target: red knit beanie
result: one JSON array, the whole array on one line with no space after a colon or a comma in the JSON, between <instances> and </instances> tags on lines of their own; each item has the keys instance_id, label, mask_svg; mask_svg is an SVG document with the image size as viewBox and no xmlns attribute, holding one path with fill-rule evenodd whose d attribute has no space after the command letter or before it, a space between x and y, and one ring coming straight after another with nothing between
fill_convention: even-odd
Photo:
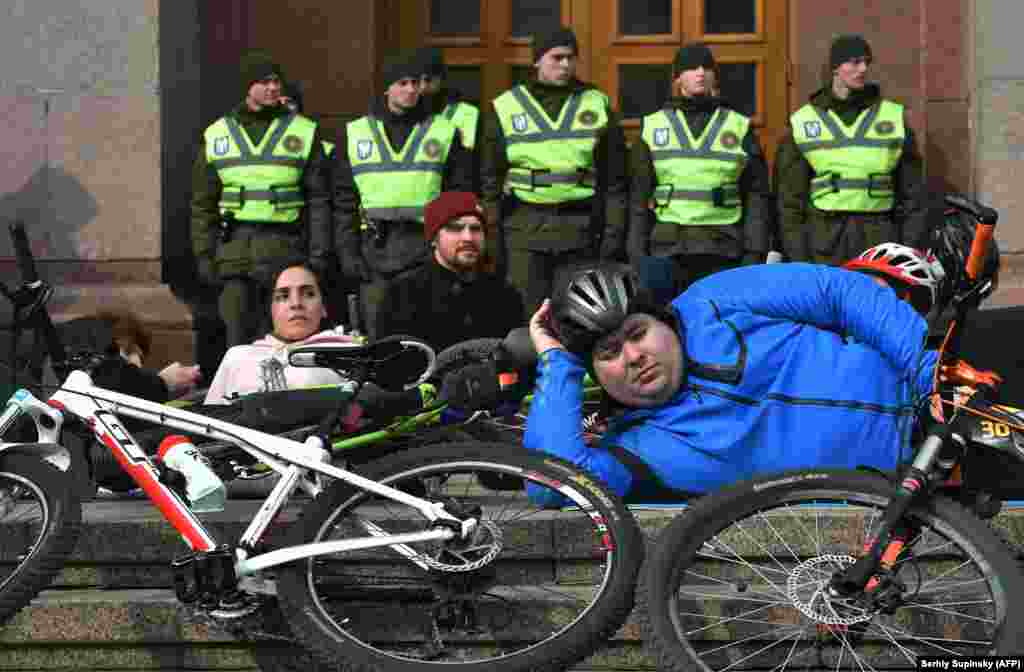
<instances>
[{"instance_id":1,"label":"red knit beanie","mask_svg":"<svg viewBox=\"0 0 1024 672\"><path fill-rule=\"evenodd\" d=\"M432 241L442 227L464 215L472 215L477 217L481 224L485 223L484 212L475 194L471 192L449 191L442 193L425 207L424 218L424 234L427 241Z\"/></svg>"}]
</instances>

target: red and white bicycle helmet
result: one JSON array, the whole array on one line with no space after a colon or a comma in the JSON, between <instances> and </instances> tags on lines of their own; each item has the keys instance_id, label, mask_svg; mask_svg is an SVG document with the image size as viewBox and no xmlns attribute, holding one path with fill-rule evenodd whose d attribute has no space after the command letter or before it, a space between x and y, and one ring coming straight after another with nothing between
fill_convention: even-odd
<instances>
[{"instance_id":1,"label":"red and white bicycle helmet","mask_svg":"<svg viewBox=\"0 0 1024 672\"><path fill-rule=\"evenodd\" d=\"M946 276L942 266L934 255L901 244L886 242L870 248L857 257L845 263L843 268L881 276L889 280L893 280L910 291L910 302L921 314L927 314L935 304L941 283Z\"/></svg>"}]
</instances>

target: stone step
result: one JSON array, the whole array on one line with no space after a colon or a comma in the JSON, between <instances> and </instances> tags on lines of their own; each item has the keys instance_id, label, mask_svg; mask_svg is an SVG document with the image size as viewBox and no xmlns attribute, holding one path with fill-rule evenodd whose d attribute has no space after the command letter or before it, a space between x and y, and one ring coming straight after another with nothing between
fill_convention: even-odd
<instances>
[{"instance_id":1,"label":"stone step","mask_svg":"<svg viewBox=\"0 0 1024 672\"><path fill-rule=\"evenodd\" d=\"M129 672L159 670L317 670L305 653L287 642L243 642L199 618L174 598L169 561L187 550L175 531L146 500L91 501L85 505L82 539L65 569L52 586L0 630L0 672L61 669ZM571 580L591 570L587 550L580 547L570 529L555 529L551 513L532 520L530 533L547 541L527 548L498 569L513 572L534 589L521 592L537 597L535 608L525 608L527 629L534 611L547 619L572 590L560 582L557 594L546 590L545 581ZM605 672L655 669L655 660L642 641L646 613L639 607L604 649L587 659L576 669ZM261 503L257 500L229 501L225 512L200 516L214 535L227 541L235 539ZM650 542L682 509L636 508L633 512ZM1010 508L996 519L995 523L1014 544L1024 544L1024 509ZM297 521L305 500L296 500L284 511L269 534L275 540ZM706 562L698 569L709 577L708 594L723 592L715 577L736 578ZM744 588L751 594L766 591L756 580ZM384 631L403 632L403 626L389 622ZM922 562L922 577L935 574ZM646 602L642 584L636 602ZM850 516L838 509L834 515L839 519Z\"/></svg>"},{"instance_id":2,"label":"stone step","mask_svg":"<svg viewBox=\"0 0 1024 672\"><path fill-rule=\"evenodd\" d=\"M0 630L0 671L27 670L267 670L280 669L275 661L304 658L306 654L297 647L285 642L261 641L257 643L240 642L225 631L194 616L189 609L179 604L169 589L103 590L46 590ZM629 622L609 641L609 646L582 664L589 670L654 669L654 662L644 651L640 638L641 628L634 613Z\"/></svg>"},{"instance_id":3,"label":"stone step","mask_svg":"<svg viewBox=\"0 0 1024 672\"><path fill-rule=\"evenodd\" d=\"M120 499L89 502L83 505L83 530L75 551L53 584L58 587L104 587L108 588L169 587L173 586L169 565L173 558L189 551L175 530L147 500ZM580 535L573 535L566 529L542 535L535 530L530 531L530 539L545 538L545 544L535 544L507 559L507 567L524 575L547 576L553 564L561 575L587 565L591 554L589 546L579 546ZM229 500L224 512L198 515L216 539L230 545L239 538L261 503L257 500ZM648 538L653 539L683 508L651 509L634 508L633 513ZM1010 507L992 522L1014 546L1024 548L1024 508ZM298 519L307 499L294 499L268 530L267 541L272 544L279 542ZM532 516L530 525L552 525L557 516ZM0 563L4 553L0 548ZM561 561L552 563L553 557Z\"/></svg>"}]
</instances>

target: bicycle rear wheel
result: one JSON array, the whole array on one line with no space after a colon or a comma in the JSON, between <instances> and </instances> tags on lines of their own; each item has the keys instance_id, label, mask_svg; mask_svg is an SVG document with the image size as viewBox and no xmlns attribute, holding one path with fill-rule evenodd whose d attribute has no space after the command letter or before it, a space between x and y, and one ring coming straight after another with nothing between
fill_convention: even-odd
<instances>
[{"instance_id":1,"label":"bicycle rear wheel","mask_svg":"<svg viewBox=\"0 0 1024 672\"><path fill-rule=\"evenodd\" d=\"M894 568L889 607L879 603L883 588L850 598L831 597L827 589L832 575L853 563L873 537L895 488L878 474L826 470L788 473L742 483L700 500L660 535L647 570L648 610L661 670L835 670L916 669L919 656L984 655L1017 652L1024 639L1024 612L1020 598L1024 584L1009 548L987 525L947 498L935 497L911 509L903 521L908 541Z\"/></svg>"},{"instance_id":2,"label":"bicycle rear wheel","mask_svg":"<svg viewBox=\"0 0 1024 672\"><path fill-rule=\"evenodd\" d=\"M277 583L279 599L297 638L326 662L340 669L419 672L429 668L495 672L564 669L593 652L619 628L632 609L635 580L643 557L644 541L635 520L614 495L569 464L509 445L471 442L427 446L369 463L361 472L364 476L478 518L481 523L473 541L414 545L417 550L436 562L424 568L386 547L333 556L322 556L290 565ZM369 531L396 533L426 529L428 524L413 509L336 482L331 489L308 505L293 543L310 543L341 538L366 537ZM574 506L552 508L536 505L524 492L524 483L535 496L538 491L570 497Z\"/></svg>"},{"instance_id":3,"label":"bicycle rear wheel","mask_svg":"<svg viewBox=\"0 0 1024 672\"><path fill-rule=\"evenodd\" d=\"M80 532L81 508L68 475L38 457L22 454L0 455L0 623L6 622L25 606L50 583L74 548Z\"/></svg>"}]
</instances>

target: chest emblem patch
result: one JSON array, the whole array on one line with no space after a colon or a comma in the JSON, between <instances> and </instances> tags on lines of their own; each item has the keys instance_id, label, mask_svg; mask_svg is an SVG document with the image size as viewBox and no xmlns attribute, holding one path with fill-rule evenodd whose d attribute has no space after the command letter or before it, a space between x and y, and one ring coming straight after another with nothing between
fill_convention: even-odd
<instances>
[{"instance_id":1,"label":"chest emblem patch","mask_svg":"<svg viewBox=\"0 0 1024 672\"><path fill-rule=\"evenodd\" d=\"M818 121L809 121L804 123L804 133L809 138L817 138L821 136L821 123Z\"/></svg>"},{"instance_id":2,"label":"chest emblem patch","mask_svg":"<svg viewBox=\"0 0 1024 672\"><path fill-rule=\"evenodd\" d=\"M373 154L373 142L369 140L359 140L356 145L356 149L357 159L362 160L368 159Z\"/></svg>"},{"instance_id":3,"label":"chest emblem patch","mask_svg":"<svg viewBox=\"0 0 1024 672\"><path fill-rule=\"evenodd\" d=\"M513 129L518 132L525 132L528 126L527 117L525 113L513 115L511 120Z\"/></svg>"},{"instance_id":4,"label":"chest emblem patch","mask_svg":"<svg viewBox=\"0 0 1024 672\"><path fill-rule=\"evenodd\" d=\"M229 139L227 136L222 136L214 139L213 151L216 156L223 156L227 154L230 146Z\"/></svg>"},{"instance_id":5,"label":"chest emblem patch","mask_svg":"<svg viewBox=\"0 0 1024 672\"><path fill-rule=\"evenodd\" d=\"M653 140L655 145L659 147L667 146L669 141L669 128L656 128L654 131Z\"/></svg>"},{"instance_id":6,"label":"chest emblem patch","mask_svg":"<svg viewBox=\"0 0 1024 672\"><path fill-rule=\"evenodd\" d=\"M429 139L424 145L424 152L428 158L436 158L441 154L442 146L440 142L436 139Z\"/></svg>"}]
</instances>

